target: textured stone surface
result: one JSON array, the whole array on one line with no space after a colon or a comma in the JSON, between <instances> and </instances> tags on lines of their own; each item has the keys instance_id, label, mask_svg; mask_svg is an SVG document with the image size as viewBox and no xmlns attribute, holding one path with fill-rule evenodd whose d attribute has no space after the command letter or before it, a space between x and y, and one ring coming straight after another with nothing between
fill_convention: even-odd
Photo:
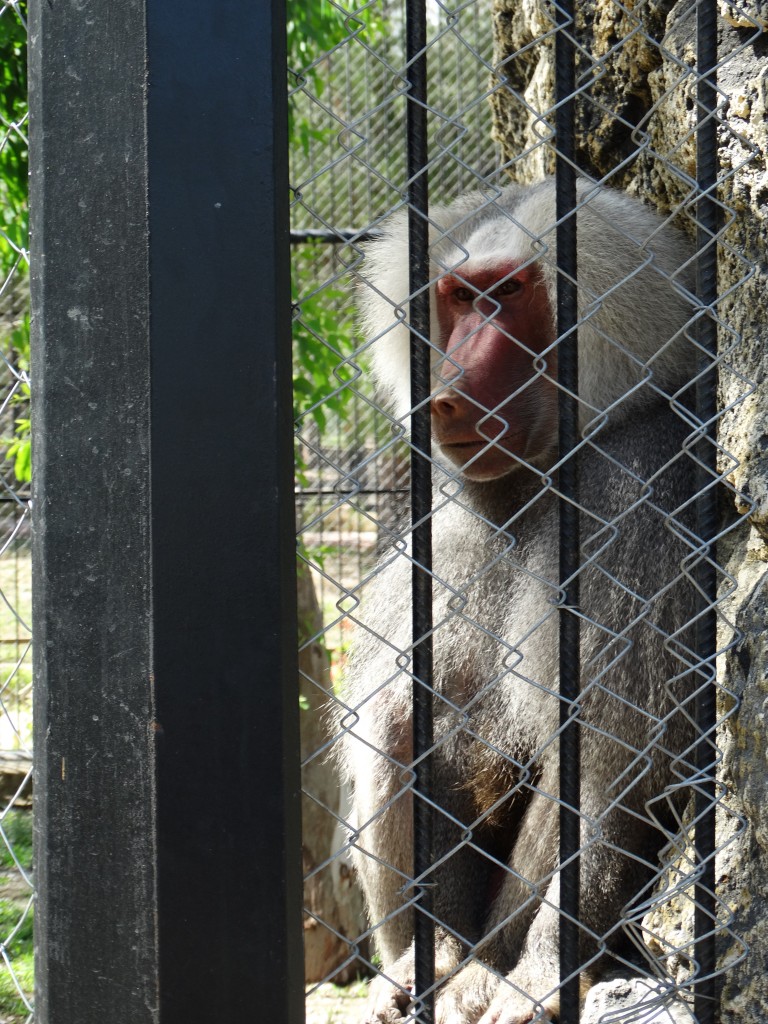
<instances>
[{"instance_id":1,"label":"textured stone surface","mask_svg":"<svg viewBox=\"0 0 768 1024\"><path fill-rule=\"evenodd\" d=\"M678 1000L671 1005L663 999L664 992L645 979L616 977L597 984L589 991L581 1018L581 1024L603 1024L607 1021L629 1019L635 1024L695 1024L695 1019L689 1006ZM631 1011L629 1017L619 1011Z\"/></svg>"},{"instance_id":2,"label":"textured stone surface","mask_svg":"<svg viewBox=\"0 0 768 1024\"><path fill-rule=\"evenodd\" d=\"M718 893L723 902L722 916L732 915L733 940L723 940L719 953L723 970L723 1024L768 1019L768 653L765 633L768 620L768 345L768 33L768 1L738 0L720 3L719 53L720 57L719 197L727 212L719 269L720 367L718 439L723 448L719 467L728 480L721 499L724 537L719 546L722 610L718 667L721 687L719 743L724 755L719 777L728 789L726 810L719 815L718 843L726 844L717 861ZM691 236L695 228L690 179L695 173L696 62L694 6L684 0L617 5L609 0L587 0L577 5L577 39L582 48L579 63L578 162L586 172L646 199L665 212L673 211ZM513 178L527 182L552 169L551 116L544 114L552 103L553 42L535 43L538 37L552 31L552 8L541 0L497 0L495 7L496 58L505 81L493 97L496 130ZM691 937L692 909L690 895L682 894L644 922L656 934L657 952L666 953ZM631 996L638 981L619 979L590 998L595 1006L590 1023ZM683 980L691 965L683 955L668 961L673 977Z\"/></svg>"}]
</instances>

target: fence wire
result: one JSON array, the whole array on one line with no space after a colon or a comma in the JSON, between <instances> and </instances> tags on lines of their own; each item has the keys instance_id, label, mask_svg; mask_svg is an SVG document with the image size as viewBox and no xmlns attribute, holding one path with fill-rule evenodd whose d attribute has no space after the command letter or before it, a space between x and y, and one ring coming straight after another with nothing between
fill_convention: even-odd
<instances>
[{"instance_id":1,"label":"fence wire","mask_svg":"<svg viewBox=\"0 0 768 1024\"><path fill-rule=\"evenodd\" d=\"M32 943L33 893L31 810L32 784L31 573L29 499L29 329L27 223L27 158L26 41L25 5L16 0L2 0L0 7L0 45L2 72L0 95L0 299L0 440L3 460L0 464L0 957L0 1019L12 1024L33 1019L32 998L33 984Z\"/></svg>"},{"instance_id":2,"label":"fence wire","mask_svg":"<svg viewBox=\"0 0 768 1024\"><path fill-rule=\"evenodd\" d=\"M300 596L308 983L371 978L361 1019L519 1024L535 1020L676 1022L718 1020L719 981L748 951L715 884L715 861L742 828L719 773L718 731L736 704L715 663L737 640L724 609L736 583L717 560L717 546L740 522L712 517L723 495L744 514L750 503L733 485L734 459L717 441L717 425L752 389L730 360L741 339L721 309L754 270L724 235L737 214L720 199L741 163L707 159L734 134L715 80L759 30L740 9L742 40L717 56L715 21L705 22L706 2L672 5L663 17L644 6L528 5L478 0L457 6L427 3L425 45L406 36L416 2L336 6L336 42L292 75L294 278ZM424 391L412 390L409 353L426 353L432 371ZM417 226L428 228L428 259L420 271ZM409 489L425 460L433 483ZM578 378L565 376L568 344L576 354ZM567 169L578 171L578 183L562 203ZM561 559L568 517L574 560ZM416 306L431 295L431 329ZM574 432L556 436L570 406ZM572 61L572 76L554 80L562 61ZM716 254L731 270L718 286ZM564 227L577 237L568 263ZM427 148L414 166L414 143Z\"/></svg>"}]
</instances>

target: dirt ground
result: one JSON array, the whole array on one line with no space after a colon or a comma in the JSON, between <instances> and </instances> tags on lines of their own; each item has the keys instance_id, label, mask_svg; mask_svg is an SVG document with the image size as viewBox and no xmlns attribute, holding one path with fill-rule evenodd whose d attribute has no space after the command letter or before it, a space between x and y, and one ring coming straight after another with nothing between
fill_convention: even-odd
<instances>
[{"instance_id":1,"label":"dirt ground","mask_svg":"<svg viewBox=\"0 0 768 1024\"><path fill-rule=\"evenodd\" d=\"M345 987L341 987L330 984L321 985L313 991L309 990L306 1001L306 1024L361 1024L366 1002L366 983L360 982Z\"/></svg>"}]
</instances>

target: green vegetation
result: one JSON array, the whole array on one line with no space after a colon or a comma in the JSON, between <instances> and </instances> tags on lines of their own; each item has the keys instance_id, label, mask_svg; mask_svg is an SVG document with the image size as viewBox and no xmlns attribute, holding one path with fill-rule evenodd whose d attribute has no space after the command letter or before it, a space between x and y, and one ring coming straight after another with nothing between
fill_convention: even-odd
<instances>
[{"instance_id":1,"label":"green vegetation","mask_svg":"<svg viewBox=\"0 0 768 1024\"><path fill-rule=\"evenodd\" d=\"M289 83L299 88L304 81L310 81L315 95L322 96L325 85L321 66L333 55L334 51L352 37L367 35L382 38L386 25L381 6L371 2L364 8L366 20L361 20L358 13L351 13L354 6L349 0L316 0L308 3L303 0L287 0L287 41L288 63L293 81ZM295 105L291 104L289 125L291 142L307 154L312 143L327 141L327 131L313 129L308 119L297 114Z\"/></svg>"},{"instance_id":2,"label":"green vegetation","mask_svg":"<svg viewBox=\"0 0 768 1024\"><path fill-rule=\"evenodd\" d=\"M26 871L31 870L33 853L32 817L30 812L25 810L9 810L0 821L0 829L4 838L0 843L0 878L3 878L3 873L9 869L16 869L17 862Z\"/></svg>"},{"instance_id":3,"label":"green vegetation","mask_svg":"<svg viewBox=\"0 0 768 1024\"><path fill-rule=\"evenodd\" d=\"M33 988L33 908L30 889L18 872L16 860L27 873L32 868L32 820L30 812L10 810L0 821L0 827L4 840L0 840L0 950L4 956L0 963L0 1020L5 1024L19 1024L30 1016L27 997Z\"/></svg>"},{"instance_id":4,"label":"green vegetation","mask_svg":"<svg viewBox=\"0 0 768 1024\"><path fill-rule=\"evenodd\" d=\"M5 1024L16 1024L27 1020L29 1015L28 993L32 993L34 982L33 932L33 909L28 900L23 905L29 908L23 919L19 922L19 914L21 907L19 901L0 898L0 934L6 937L3 946L5 952L13 967L0 962L0 1019Z\"/></svg>"},{"instance_id":5,"label":"green vegetation","mask_svg":"<svg viewBox=\"0 0 768 1024\"><path fill-rule=\"evenodd\" d=\"M344 417L346 389L361 374L355 366L345 361L345 350L348 355L352 348L353 326L351 317L341 311L350 304L348 295L340 289L328 288L297 301L302 281L294 277L293 285L295 318L293 335L297 356L294 368L294 414L296 419L310 414L321 432L326 432L328 413ZM320 245L307 244L306 249L318 249Z\"/></svg>"},{"instance_id":6,"label":"green vegetation","mask_svg":"<svg viewBox=\"0 0 768 1024\"><path fill-rule=\"evenodd\" d=\"M324 435L329 415L344 419L348 404L348 387L361 376L358 367L348 360L354 349L354 327L348 288L341 286L328 261L331 257L328 244L308 242L293 248L294 343L295 359L294 384L294 409L296 420L310 416ZM308 155L313 143L320 151L339 130L339 125L312 126L308 105L299 102L302 84L306 83L314 96L321 98L326 89L325 79L336 50L354 37L365 39L372 46L386 37L387 25L382 4L372 3L355 15L345 8L352 3L337 3L330 0L289 0L287 29L288 61L296 94L290 105L290 137L293 151ZM316 283L324 278L334 282L318 289Z\"/></svg>"},{"instance_id":7,"label":"green vegetation","mask_svg":"<svg viewBox=\"0 0 768 1024\"><path fill-rule=\"evenodd\" d=\"M18 17L9 7L4 7L0 19L0 267L5 278L18 261L20 250L25 249L28 241L28 207L27 198L28 148L26 140L27 96L26 31L22 18L26 17L26 1L21 0Z\"/></svg>"},{"instance_id":8,"label":"green vegetation","mask_svg":"<svg viewBox=\"0 0 768 1024\"><path fill-rule=\"evenodd\" d=\"M11 331L6 340L6 350L9 363L14 366L20 377L17 388L11 399L12 406L16 414L14 418L14 437L2 440L6 447L5 458L12 462L16 479L21 483L29 483L31 479L31 423L29 413L30 396L29 371L30 321L27 311L18 323Z\"/></svg>"},{"instance_id":9,"label":"green vegetation","mask_svg":"<svg viewBox=\"0 0 768 1024\"><path fill-rule=\"evenodd\" d=\"M0 357L11 369L12 377L6 370L6 399L11 391L12 425L5 420L7 435L0 441L18 483L28 483L32 474L29 411L29 318L25 296L28 236L28 183L26 21L26 0L0 6L0 295L2 299ZM23 876L32 869L32 823L30 811L10 810L0 818L0 1020L5 1024L18 1024L29 1019L33 977L33 907L29 881ZM0 732L0 746L11 747L17 743L14 727L21 730L24 744L31 739L31 666L18 663L28 644L31 609L31 578L29 554L19 544L11 544L0 559L0 587L4 600L0 602L0 684L5 711ZM13 613L17 607L21 620Z\"/></svg>"},{"instance_id":10,"label":"green vegetation","mask_svg":"<svg viewBox=\"0 0 768 1024\"><path fill-rule=\"evenodd\" d=\"M28 164L27 121L26 0L20 0L16 11L9 6L0 7L0 139L0 288L5 292L6 283L21 280L27 273L26 251L28 244ZM6 458L12 462L15 476L20 483L28 483L31 476L31 452L29 410L29 384L21 378L11 402L15 413L13 437L2 439ZM0 341L0 354L24 379L29 369L29 316L25 311Z\"/></svg>"}]
</instances>

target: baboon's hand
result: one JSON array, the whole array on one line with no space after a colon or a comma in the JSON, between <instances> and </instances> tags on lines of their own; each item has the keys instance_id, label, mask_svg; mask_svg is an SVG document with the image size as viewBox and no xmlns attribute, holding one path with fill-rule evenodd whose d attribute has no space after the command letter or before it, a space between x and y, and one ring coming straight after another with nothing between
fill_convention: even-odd
<instances>
[{"instance_id":1,"label":"baboon's hand","mask_svg":"<svg viewBox=\"0 0 768 1024\"><path fill-rule=\"evenodd\" d=\"M499 982L498 975L478 962L472 962L460 970L439 992L436 1003L436 1024L475 1024L489 1005Z\"/></svg>"},{"instance_id":2,"label":"baboon's hand","mask_svg":"<svg viewBox=\"0 0 768 1024\"><path fill-rule=\"evenodd\" d=\"M406 1016L413 999L415 988L415 968L414 947L412 946L403 955L371 982L369 989L369 1001L365 1024L389 1024ZM436 935L435 952L435 981L455 972L461 961L462 954L460 944L454 937L438 928ZM458 1022L465 1018L452 1018Z\"/></svg>"},{"instance_id":3,"label":"baboon's hand","mask_svg":"<svg viewBox=\"0 0 768 1024\"><path fill-rule=\"evenodd\" d=\"M369 987L369 997L366 1015L366 1024L392 1024L405 1016L412 999L414 988L414 966L412 950L409 950L382 974L372 980Z\"/></svg>"},{"instance_id":4,"label":"baboon's hand","mask_svg":"<svg viewBox=\"0 0 768 1024\"><path fill-rule=\"evenodd\" d=\"M545 963L531 964L522 959L513 971L498 985L494 997L478 1024L529 1024L537 1022L559 1021L559 994L557 990L558 979L556 971L549 971Z\"/></svg>"}]
</instances>

